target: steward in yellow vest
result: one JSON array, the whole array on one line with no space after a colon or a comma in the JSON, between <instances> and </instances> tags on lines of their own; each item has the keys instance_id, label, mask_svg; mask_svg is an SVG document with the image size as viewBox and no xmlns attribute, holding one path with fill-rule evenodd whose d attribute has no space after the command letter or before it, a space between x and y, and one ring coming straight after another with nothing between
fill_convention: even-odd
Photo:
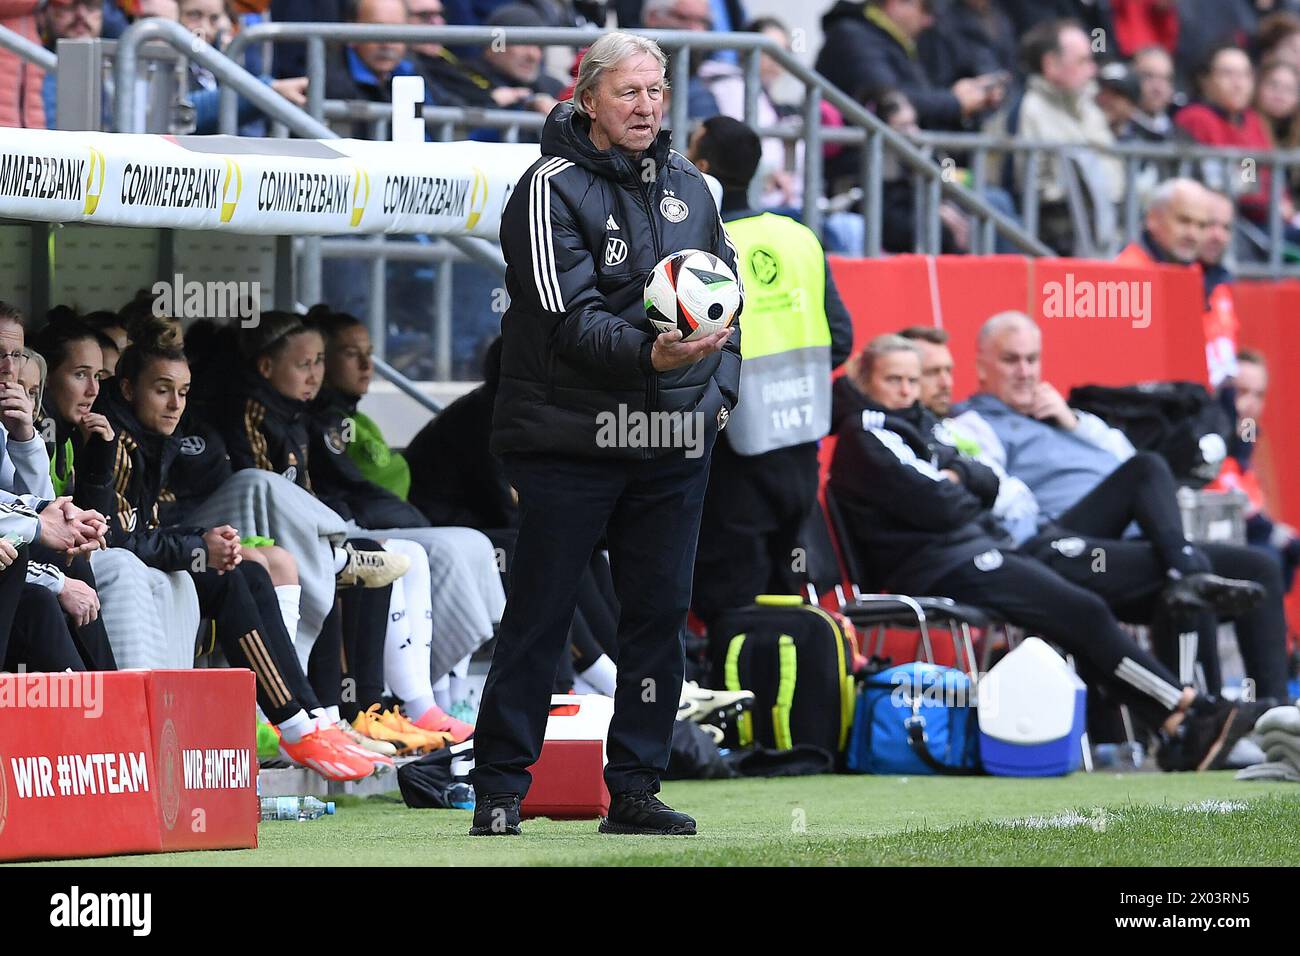
<instances>
[{"instance_id":1,"label":"steward in yellow vest","mask_svg":"<svg viewBox=\"0 0 1300 956\"><path fill-rule=\"evenodd\" d=\"M800 558L800 530L815 506L818 483L817 443L830 431L831 372L849 356L852 344L852 321L836 290L821 244L811 230L791 218L748 209L747 190L762 154L759 138L744 124L727 116L707 119L692 136L687 158L723 184L722 218L737 253L737 266L746 294L739 401L714 449L695 565L693 608L706 625L721 611L750 604L759 593L796 593L806 579L806 559Z\"/></svg>"}]
</instances>

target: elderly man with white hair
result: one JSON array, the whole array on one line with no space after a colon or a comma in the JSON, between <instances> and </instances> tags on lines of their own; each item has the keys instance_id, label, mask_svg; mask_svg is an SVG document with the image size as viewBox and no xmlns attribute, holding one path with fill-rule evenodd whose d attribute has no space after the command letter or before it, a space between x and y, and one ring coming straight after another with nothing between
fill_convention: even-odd
<instances>
[{"instance_id":1,"label":"elderly man with white hair","mask_svg":"<svg viewBox=\"0 0 1300 956\"><path fill-rule=\"evenodd\" d=\"M519 528L507 603L476 726L473 835L519 834L519 808L544 739L552 681L575 608L577 584L602 537L607 543L620 610L618 673L605 776L612 802L601 833L694 834L695 820L668 808L656 796L667 759L684 672L682 633L690 596L695 550L713 443L737 401L740 369L739 331L732 327L687 343L679 330L657 334L644 309L643 281L660 259L689 248L712 252L736 272L735 256L702 173L669 146L669 133L660 129L666 88L663 52L646 38L613 31L596 40L582 60L572 102L555 107L542 131L541 158L524 174L507 203L500 229L511 305L503 316L501 375L490 442L519 498ZM665 442L646 442L643 428L609 429L608 422L662 421L665 414L682 424Z\"/></svg>"},{"instance_id":2,"label":"elderly man with white hair","mask_svg":"<svg viewBox=\"0 0 1300 956\"><path fill-rule=\"evenodd\" d=\"M998 501L998 509L1023 552L1039 559L1063 577L1103 597L1122 620L1173 624L1177 636L1202 613L1233 620L1246 669L1260 698L1286 698L1285 625L1280 574L1276 563L1248 548L1225 544L1192 544L1185 539L1172 473L1162 456L1136 451L1126 437L1094 416L1071 408L1056 388L1042 379L1042 335L1037 325L1023 312L1002 312L984 322L977 341L978 393L957 407L956 426L979 443L985 457L1028 488L1017 503ZM1201 640L1201 659L1211 693L1220 691L1212 640ZM1141 536L1128 534L1135 525Z\"/></svg>"}]
</instances>

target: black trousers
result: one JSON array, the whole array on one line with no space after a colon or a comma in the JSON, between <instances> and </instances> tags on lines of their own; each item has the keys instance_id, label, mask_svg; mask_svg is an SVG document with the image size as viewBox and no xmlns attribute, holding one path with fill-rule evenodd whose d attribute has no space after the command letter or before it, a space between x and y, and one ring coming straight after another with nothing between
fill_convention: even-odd
<instances>
[{"instance_id":1,"label":"black trousers","mask_svg":"<svg viewBox=\"0 0 1300 956\"><path fill-rule=\"evenodd\" d=\"M706 626L721 612L751 604L760 593L797 593L806 577L795 569L801 530L816 502L819 475L816 443L808 443L748 457L735 453L726 440L719 440L714 452L705 502L694 575L693 608Z\"/></svg>"},{"instance_id":2,"label":"black trousers","mask_svg":"<svg viewBox=\"0 0 1300 956\"><path fill-rule=\"evenodd\" d=\"M116 671L117 667L102 616L84 626L76 627L69 623L69 629L86 668L90 670L105 671ZM50 549L35 544L32 548L32 559L57 565L64 573L65 577L77 580L96 589L95 577L89 560L85 555L77 555L69 565L65 558Z\"/></svg>"},{"instance_id":3,"label":"black trousers","mask_svg":"<svg viewBox=\"0 0 1300 956\"><path fill-rule=\"evenodd\" d=\"M249 669L255 674L257 702L269 721L274 724L282 722L300 710L311 710L320 706L303 672L279 612L271 579L263 567L246 561L224 575L213 569L188 572L193 580L201 612L216 621L216 638L230 666Z\"/></svg>"},{"instance_id":4,"label":"black trousers","mask_svg":"<svg viewBox=\"0 0 1300 956\"><path fill-rule=\"evenodd\" d=\"M18 557L12 565L0 572L0 670L17 670L20 665L26 670L43 672L82 671L86 669L74 643L65 617L53 593L39 586L27 584L25 580L30 555L28 546L18 548Z\"/></svg>"},{"instance_id":5,"label":"black trousers","mask_svg":"<svg viewBox=\"0 0 1300 956\"><path fill-rule=\"evenodd\" d=\"M1286 698L1285 623L1281 574L1277 564L1247 547L1217 544L1187 544L1175 495L1176 484L1163 457L1143 452L1127 461L1060 517L1056 525L1028 542L1020 550L1046 564L1064 578L1102 597L1121 620L1151 624L1154 645L1168 665L1177 669L1179 634L1198 633L1198 654L1210 693L1218 693L1221 681L1216 639L1216 619L1206 614L1180 618L1170 614L1159 599L1171 568L1181 572L1212 571L1223 576L1257 581L1265 588L1266 598L1256 609L1233 620L1248 676L1255 681L1257 697ZM1120 538L1132 523L1141 529L1143 538Z\"/></svg>"},{"instance_id":6,"label":"black trousers","mask_svg":"<svg viewBox=\"0 0 1300 956\"><path fill-rule=\"evenodd\" d=\"M607 536L614 587L620 606L616 709L608 732L605 778L611 794L657 787L667 763L684 670L683 628L690 600L692 568L709 468L708 447L701 458L688 459L679 451L647 461L509 456L505 470L520 499L520 526L510 574L510 590L481 704L475 737L476 766L471 775L477 794L526 793L531 781L528 769L540 755L549 709L549 697L574 613L579 582L603 533Z\"/></svg>"},{"instance_id":7,"label":"black trousers","mask_svg":"<svg viewBox=\"0 0 1300 956\"><path fill-rule=\"evenodd\" d=\"M1089 687L1130 706L1141 719L1156 727L1170 715L1183 691L1175 678L1160 662L1138 646L1120 627L1105 601L1098 595L1059 576L1034 559L1015 553L992 550L944 575L933 587L934 593L988 609L1010 623L1027 629L1073 654L1079 676Z\"/></svg>"}]
</instances>

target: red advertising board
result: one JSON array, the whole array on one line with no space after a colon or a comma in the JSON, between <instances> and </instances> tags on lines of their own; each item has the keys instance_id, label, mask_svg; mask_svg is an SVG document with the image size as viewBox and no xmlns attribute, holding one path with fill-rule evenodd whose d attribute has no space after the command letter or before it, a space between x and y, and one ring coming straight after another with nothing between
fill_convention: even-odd
<instances>
[{"instance_id":1,"label":"red advertising board","mask_svg":"<svg viewBox=\"0 0 1300 956\"><path fill-rule=\"evenodd\" d=\"M256 846L257 818L253 675L236 670L0 674L0 860L67 858L194 849Z\"/></svg>"},{"instance_id":2,"label":"red advertising board","mask_svg":"<svg viewBox=\"0 0 1300 956\"><path fill-rule=\"evenodd\" d=\"M153 755L157 766L160 832L163 850L255 847L257 843L258 806L256 800L255 681L251 670L158 670L144 674Z\"/></svg>"},{"instance_id":3,"label":"red advertising board","mask_svg":"<svg viewBox=\"0 0 1300 956\"><path fill-rule=\"evenodd\" d=\"M161 847L158 822L157 784L144 691L144 672L100 673L79 674L0 674L0 860L158 852Z\"/></svg>"}]
</instances>

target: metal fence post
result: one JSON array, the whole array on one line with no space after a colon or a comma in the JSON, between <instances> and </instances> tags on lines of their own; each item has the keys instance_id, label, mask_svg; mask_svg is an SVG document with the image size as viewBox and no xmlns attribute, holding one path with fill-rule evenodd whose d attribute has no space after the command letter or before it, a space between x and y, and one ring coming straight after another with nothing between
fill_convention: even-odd
<instances>
[{"instance_id":1,"label":"metal fence post","mask_svg":"<svg viewBox=\"0 0 1300 956\"><path fill-rule=\"evenodd\" d=\"M822 144L820 111L821 103L821 90L815 86L807 88L803 111L805 144L804 159L805 225L821 239L823 235L821 204L823 186L822 165Z\"/></svg>"},{"instance_id":2,"label":"metal fence post","mask_svg":"<svg viewBox=\"0 0 1300 956\"><path fill-rule=\"evenodd\" d=\"M862 169L864 195L862 207L864 219L864 255L873 258L879 257L882 251L883 189L881 178L883 174L883 141L879 133L873 131L868 134Z\"/></svg>"},{"instance_id":3,"label":"metal fence post","mask_svg":"<svg viewBox=\"0 0 1300 956\"><path fill-rule=\"evenodd\" d=\"M434 375L437 380L446 381L451 378L452 364L452 329L451 325L453 297L454 265L450 257L435 266L436 271L433 284L433 311Z\"/></svg>"},{"instance_id":4,"label":"metal fence post","mask_svg":"<svg viewBox=\"0 0 1300 956\"><path fill-rule=\"evenodd\" d=\"M670 118L672 129L672 146L680 153L686 153L689 137L689 120L690 48L682 45L673 53L671 62L672 74L671 80L672 92L670 107Z\"/></svg>"}]
</instances>

